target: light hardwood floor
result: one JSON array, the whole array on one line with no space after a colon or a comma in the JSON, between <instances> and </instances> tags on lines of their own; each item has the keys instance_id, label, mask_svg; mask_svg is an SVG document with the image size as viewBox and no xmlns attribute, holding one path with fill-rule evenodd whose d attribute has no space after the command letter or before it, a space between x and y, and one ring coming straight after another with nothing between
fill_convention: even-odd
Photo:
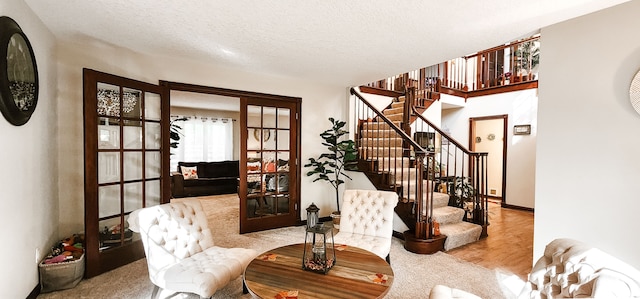
<instances>
[{"instance_id":1,"label":"light hardwood floor","mask_svg":"<svg viewBox=\"0 0 640 299\"><path fill-rule=\"evenodd\" d=\"M477 264L490 269L495 269L507 273L515 274L525 281L533 265L533 244L534 212L525 211L505 208L501 208L499 204L494 202L489 202L489 216L488 237L484 238L477 242L447 251L447 253L469 262Z\"/></svg>"}]
</instances>

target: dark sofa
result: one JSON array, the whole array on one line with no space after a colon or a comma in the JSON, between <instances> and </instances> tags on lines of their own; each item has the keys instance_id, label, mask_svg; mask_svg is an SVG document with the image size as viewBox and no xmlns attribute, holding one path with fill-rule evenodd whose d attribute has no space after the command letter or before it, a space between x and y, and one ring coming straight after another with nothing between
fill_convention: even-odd
<instances>
[{"instance_id":1,"label":"dark sofa","mask_svg":"<svg viewBox=\"0 0 640 299\"><path fill-rule=\"evenodd\" d=\"M177 172L172 174L172 193L173 197L185 197L237 193L239 174L239 161L235 160L233 161L205 162L179 162ZM181 166L197 168L197 179L189 179L185 180L181 172Z\"/></svg>"}]
</instances>

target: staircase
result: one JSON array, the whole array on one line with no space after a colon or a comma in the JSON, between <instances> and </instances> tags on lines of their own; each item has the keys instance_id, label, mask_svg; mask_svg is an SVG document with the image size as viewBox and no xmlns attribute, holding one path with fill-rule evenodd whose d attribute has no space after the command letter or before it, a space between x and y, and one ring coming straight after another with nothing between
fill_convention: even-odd
<instances>
[{"instance_id":1,"label":"staircase","mask_svg":"<svg viewBox=\"0 0 640 299\"><path fill-rule=\"evenodd\" d=\"M413 252L426 253L436 247L422 244L441 242L441 238L434 236L434 222L439 223L441 233L447 236L441 247L447 250L475 241L487 235L488 215L487 153L471 152L421 115L443 93L465 98L537 87L537 68L539 53L539 35L513 42L452 60L369 83L359 87L360 92L395 98L393 102L383 109L376 108L352 87L351 94L355 96L354 120L358 125L355 141L359 148L360 159L359 166L378 189L396 191L401 199L395 212L407 226L399 230L408 229L404 234L405 248ZM435 192L434 187L445 183L447 193ZM408 248L410 241L416 247ZM428 247L424 252L417 252Z\"/></svg>"},{"instance_id":2,"label":"staircase","mask_svg":"<svg viewBox=\"0 0 640 299\"><path fill-rule=\"evenodd\" d=\"M478 241L482 232L482 226L469 222L463 221L466 211L460 208L448 206L449 199L449 195L445 193L438 193L434 192L433 203L433 218L440 226L440 233L447 236L444 245L444 249L445 251Z\"/></svg>"},{"instance_id":3,"label":"staircase","mask_svg":"<svg viewBox=\"0 0 640 299\"><path fill-rule=\"evenodd\" d=\"M440 250L448 250L474 242L486 234L486 226L488 222L486 216L486 197L482 184L485 180L478 180L479 176L475 174L478 166L483 164L487 156L466 151L467 156L457 154L459 143L445 135L441 136L441 140L447 138L447 147L438 144L439 151L437 156L433 151L429 152L410 137L410 131L427 132L423 125L426 121L419 113L416 103L426 103L424 99L416 100L408 93L403 96L398 96L382 111L378 110L353 89L352 94L356 95L356 118L358 122L356 137L360 160L360 167L378 189L395 191L401 197L395 212L404 223L410 233L409 239L430 242L439 238L434 235L433 222L438 222L441 234L447 237L435 250L429 249L425 252L414 251L405 245L408 250L419 253L430 253ZM447 193L436 192L435 187L451 177L460 177L470 180L478 190L467 210L462 209ZM441 174L435 174L434 162L438 159L438 165L444 165L443 156L454 156L455 161L452 165L460 166ZM396 231L395 234L405 236L405 243L408 243L406 232ZM420 129L415 125L420 122ZM453 145L454 149L449 148L449 144ZM445 155L444 152L455 154ZM427 109L421 104L421 109Z\"/></svg>"},{"instance_id":4,"label":"staircase","mask_svg":"<svg viewBox=\"0 0 640 299\"><path fill-rule=\"evenodd\" d=\"M371 119L361 124L360 151L360 157L377 166L375 172L384 174L388 179L387 184L389 188L398 192L400 196L400 205L413 205L416 197L417 185L417 178L416 169L411 158L404 155L403 141L399 134L394 131L385 123ZM463 221L466 212L462 208L448 206L449 200L449 195L445 193L433 192L433 218L440 226L440 232L447 236L444 245L444 250L449 250L478 240L482 231L482 226ZM384 116L393 122L396 126L400 127L404 116L405 97L399 97L386 109L382 111ZM430 192L434 184L432 180L422 179L423 191ZM408 227L412 229L415 218L399 215ZM406 210L406 208L399 208L399 210Z\"/></svg>"}]
</instances>

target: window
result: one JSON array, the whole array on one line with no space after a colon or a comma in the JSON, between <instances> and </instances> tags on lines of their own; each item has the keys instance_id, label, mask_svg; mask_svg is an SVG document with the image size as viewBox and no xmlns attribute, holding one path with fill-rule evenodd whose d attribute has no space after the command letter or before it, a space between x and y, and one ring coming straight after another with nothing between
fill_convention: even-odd
<instances>
[{"instance_id":1,"label":"window","mask_svg":"<svg viewBox=\"0 0 640 299\"><path fill-rule=\"evenodd\" d=\"M175 170L179 161L190 162L204 162L233 160L233 119L190 116L183 121L176 123L183 129L179 130L181 133L177 148L173 149L171 157L171 169ZM174 116L172 119L183 118L180 116Z\"/></svg>"}]
</instances>

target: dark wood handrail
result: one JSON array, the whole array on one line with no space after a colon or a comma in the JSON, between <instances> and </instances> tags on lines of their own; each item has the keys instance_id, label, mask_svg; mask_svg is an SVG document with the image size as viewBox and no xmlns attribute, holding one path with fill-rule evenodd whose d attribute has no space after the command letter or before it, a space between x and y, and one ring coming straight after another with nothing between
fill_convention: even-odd
<instances>
[{"instance_id":1,"label":"dark wood handrail","mask_svg":"<svg viewBox=\"0 0 640 299\"><path fill-rule=\"evenodd\" d=\"M378 110L365 99L352 87L350 89L350 93L355 96L359 99L372 110L386 123L397 133L406 141L413 147L416 154L426 154L427 152L405 132L397 127L393 122L383 115L383 113Z\"/></svg>"},{"instance_id":2,"label":"dark wood handrail","mask_svg":"<svg viewBox=\"0 0 640 299\"><path fill-rule=\"evenodd\" d=\"M364 85L359 87L361 92L372 94L373 94L384 96L397 98L405 94L402 92L395 91L379 88L367 86L364 86Z\"/></svg>"},{"instance_id":3,"label":"dark wood handrail","mask_svg":"<svg viewBox=\"0 0 640 299\"><path fill-rule=\"evenodd\" d=\"M452 137L451 137L446 133L443 131L438 127L425 118L417 111L415 106L411 106L412 110L415 115L430 126L430 127L443 136L450 142L452 143L461 150L465 153L471 155L480 155L478 156L488 155L488 153L484 152L473 152L469 150L459 142Z\"/></svg>"}]
</instances>

